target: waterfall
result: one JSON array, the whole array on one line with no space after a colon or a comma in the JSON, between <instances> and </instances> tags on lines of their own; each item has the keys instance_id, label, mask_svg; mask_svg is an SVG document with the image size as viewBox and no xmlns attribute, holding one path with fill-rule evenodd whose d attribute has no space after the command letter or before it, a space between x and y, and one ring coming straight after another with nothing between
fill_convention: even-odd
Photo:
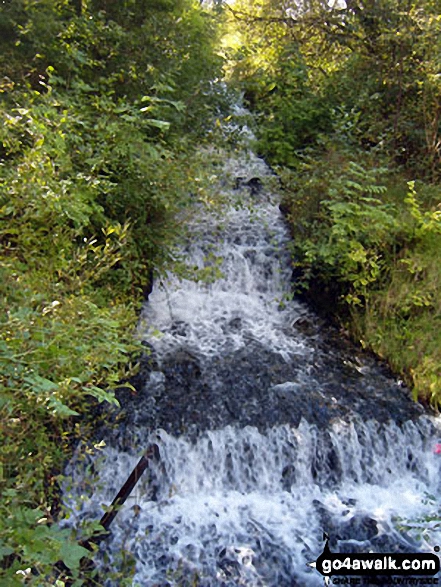
<instances>
[{"instance_id":1,"label":"waterfall","mask_svg":"<svg viewBox=\"0 0 441 587\"><path fill-rule=\"evenodd\" d=\"M91 461L72 461L65 474L71 481L63 493L71 525L86 519L99 519L131 471L145 447L153 442L159 446L160 460L149 469L115 519L109 539L102 543L96 563L107 586L120 584L111 575L123 565L123 558L132 558L135 567L133 585L286 587L323 585L323 578L306 563L314 561L323 549L323 531L329 535L331 548L337 552L431 552L441 541L437 522L441 456L433 452L441 432L440 421L412 402L406 389L379 363L342 341L338 334L292 297L288 232L271 187L271 172L261 159L245 150L225 160L223 180L213 186L213 199L222 199L222 207L201 206L189 226L189 236L184 252L190 266L211 273L212 279L197 282L172 275L155 285L138 326L150 350L138 396L125 398L123 423L107 440L107 446L92 463L97 478L85 487L85 470Z\"/></svg>"}]
</instances>

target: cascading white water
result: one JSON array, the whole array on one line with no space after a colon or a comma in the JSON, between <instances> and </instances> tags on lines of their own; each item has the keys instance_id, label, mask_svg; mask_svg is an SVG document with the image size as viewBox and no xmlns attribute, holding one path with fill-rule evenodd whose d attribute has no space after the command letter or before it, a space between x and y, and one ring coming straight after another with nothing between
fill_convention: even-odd
<instances>
[{"instance_id":1,"label":"cascading white water","mask_svg":"<svg viewBox=\"0 0 441 587\"><path fill-rule=\"evenodd\" d=\"M151 334L158 329L160 334L154 341L155 349L160 355L183 344L203 357L218 354L224 350L236 350L254 339L288 356L290 351L305 350L305 340L300 336L295 338L286 335L284 328L306 313L306 309L294 301L282 308L290 291L289 256L285 246L288 240L287 230L282 221L276 198L267 193L250 195L246 190L230 190L223 190L224 207L220 210L201 212L193 226L195 234L187 246L186 253L192 266L203 267L218 257L222 276L210 285L179 279L171 275L165 286L154 288L144 312L145 322L149 325L148 338L153 341ZM250 152L241 158L227 161L225 175L265 178L270 171L261 160ZM233 319L239 327L229 328Z\"/></svg>"},{"instance_id":2,"label":"cascading white water","mask_svg":"<svg viewBox=\"0 0 441 587\"><path fill-rule=\"evenodd\" d=\"M263 188L258 195L246 185L247 180L258 177L262 182L270 173L261 160L247 152L245 159L227 160L227 173L241 178L242 189L223 188L222 197L229 203L219 212L202 211L193 224L193 233L186 250L190 263L201 268L218 256L222 276L209 285L170 277L164 285L154 287L140 325L148 324L144 337L153 346L156 362L144 387L152 408L160 412L163 402L178 401L184 404L195 388L205 411L216 410L208 389L217 389L221 398L251 414L245 427L230 407L228 424L197 430L190 435L169 433L151 426L143 428L135 417L135 443L128 451L109 444L96 464L100 483L89 493L82 488L84 472L76 462L66 471L73 481L64 498L71 511L70 523L86 518L100 518L103 504L109 504L136 463L143 448L153 441L159 446L160 458L142 479L112 525L112 537L101 546L105 554L98 561L103 577L120 564L121 552L126 549L137 560L133 584L148 587L171 585L292 587L322 585L322 578L306 564L316 559L323 549L322 532L330 534L333 548L342 551L430 551L441 542L441 531L426 519L437 511L436 498L440 493L440 458L433 450L441 429L438 419L428 416L401 418L400 422L377 420L358 410L370 394L387 411L391 405L382 400L382 388L372 391L379 379L372 359L358 357L350 367L322 339L318 327L305 334L295 327L302 320L316 320L304 306L288 298L291 290L287 232L275 198ZM171 357L184 351L196 361L205 383L199 387L187 372L186 387L171 392ZM256 397L244 391L259 364L259 356L251 356L257 347L278 358L262 385L265 395ZM321 427L304 417L299 423L290 420L291 406L301 402L310 402L310 412L327 408L328 424ZM339 384L350 396L359 385L361 398L344 415L332 417L332 406L342 401L337 393ZM341 364L341 382L328 382L324 357L335 357ZM254 426L252 415L261 396L270 398L267 426L262 415ZM393 393L399 393L399 385L389 380ZM288 380L283 373L297 364ZM276 405L278 419L268 417ZM336 397L328 395L330 388L336 389ZM229 382L239 379L234 389Z\"/></svg>"}]
</instances>

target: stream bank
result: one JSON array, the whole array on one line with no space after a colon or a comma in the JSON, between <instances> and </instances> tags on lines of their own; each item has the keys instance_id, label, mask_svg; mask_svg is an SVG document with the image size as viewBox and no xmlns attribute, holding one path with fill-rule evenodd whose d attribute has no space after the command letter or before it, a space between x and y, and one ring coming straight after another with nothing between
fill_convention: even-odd
<instances>
[{"instance_id":1,"label":"stream bank","mask_svg":"<svg viewBox=\"0 0 441 587\"><path fill-rule=\"evenodd\" d=\"M154 286L138 326L149 352L137 381L137 394L125 390L117 427L109 426L105 435L106 447L98 458L72 462L66 471L72 482L64 501L72 513L69 524L102 517L103 504L110 503L148 444L157 444L160 456L141 480L113 523L112 532L96 559L106 587L119 584L112 576L125 567L122 558L133 560L134 582L146 586L177 586L232 587L238 585L270 587L319 587L323 578L306 564L316 559L323 549L322 532L329 534L331 549L341 552L431 552L441 538L435 526L420 536L421 519L438 514L436 501L427 496L439 496L441 460L433 451L441 432L440 421L413 401L408 390L391 376L385 366L341 339L339 333L292 296L288 230L280 213L278 196L264 185L270 172L263 162L247 149L225 159L226 179L212 189L220 192L225 204L222 209L201 208L192 220L185 252L191 264L201 269L214 265L220 268L219 276L210 282L194 282L174 275ZM256 190L237 178L259 177L263 187ZM96 473L86 493L82 488L88 470Z\"/></svg>"}]
</instances>

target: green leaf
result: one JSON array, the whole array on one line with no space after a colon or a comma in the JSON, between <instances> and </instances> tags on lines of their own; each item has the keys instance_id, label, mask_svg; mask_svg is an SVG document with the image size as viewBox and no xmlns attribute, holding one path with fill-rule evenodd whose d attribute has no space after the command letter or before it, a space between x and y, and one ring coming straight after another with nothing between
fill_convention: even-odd
<instances>
[{"instance_id":1,"label":"green leaf","mask_svg":"<svg viewBox=\"0 0 441 587\"><path fill-rule=\"evenodd\" d=\"M74 571L79 569L81 559L85 557L90 556L90 552L88 550L76 543L70 541L62 544L60 550L59 554L61 559L67 567Z\"/></svg>"},{"instance_id":2,"label":"green leaf","mask_svg":"<svg viewBox=\"0 0 441 587\"><path fill-rule=\"evenodd\" d=\"M11 548L5 545L0 544L0 562L3 557L8 556L14 553L14 549Z\"/></svg>"},{"instance_id":3,"label":"green leaf","mask_svg":"<svg viewBox=\"0 0 441 587\"><path fill-rule=\"evenodd\" d=\"M120 405L118 401L115 397L113 392L106 391L96 386L93 386L84 388L87 394L92 396L96 398L100 403L106 401L115 405L119 407Z\"/></svg>"},{"instance_id":4,"label":"green leaf","mask_svg":"<svg viewBox=\"0 0 441 587\"><path fill-rule=\"evenodd\" d=\"M154 119L149 119L145 122L149 125L152 126L161 130L168 130L170 126L170 122Z\"/></svg>"},{"instance_id":5,"label":"green leaf","mask_svg":"<svg viewBox=\"0 0 441 587\"><path fill-rule=\"evenodd\" d=\"M52 410L55 415L63 417L75 416L79 416L79 413L71 409L62 402L53 396L48 399L48 407Z\"/></svg>"},{"instance_id":6,"label":"green leaf","mask_svg":"<svg viewBox=\"0 0 441 587\"><path fill-rule=\"evenodd\" d=\"M38 375L34 375L30 377L24 377L24 380L32 386L34 391L38 393L41 392L52 392L59 389L57 384L50 380L45 378Z\"/></svg>"}]
</instances>

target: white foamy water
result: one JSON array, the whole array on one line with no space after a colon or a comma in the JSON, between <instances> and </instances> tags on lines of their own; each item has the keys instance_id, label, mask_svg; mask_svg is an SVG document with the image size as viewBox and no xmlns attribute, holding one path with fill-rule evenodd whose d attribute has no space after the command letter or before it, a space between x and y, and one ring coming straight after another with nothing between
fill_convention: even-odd
<instances>
[{"instance_id":1,"label":"white foamy water","mask_svg":"<svg viewBox=\"0 0 441 587\"><path fill-rule=\"evenodd\" d=\"M181 585L180 580L198 577L201 585L259 585L263 586L322 585L322 578L305 564L316 559L323 547L322 531L340 537L343 553L350 543L376 550L375 544L381 545L385 537L400 551L430 550L441 541L441 530L425 525L426 536L418 543L422 519L437 511L437 504L429 499L428 495L439 495L441 458L434 453L433 423L427 418L400 427L394 424L380 425L375 422L336 422L326 434L304 422L297 428L282 425L262 433L251 427L240 429L232 427L204 433L195 441L171 436L162 431L155 432L146 442L155 442L159 446L160 462L151 466L150 475L141 481L113 524L112 538L106 547L117 565L119 551L124 547L137 559L134 584L149 586L162 585L166 577L170 585ZM129 456L109 447L100 468L100 487L87 501L77 517L104 512L100 504L109 504L140 456ZM406 526L406 533L400 536L395 529L400 525ZM353 523L358 519L361 529ZM102 563L104 574L108 567Z\"/></svg>"},{"instance_id":2,"label":"white foamy water","mask_svg":"<svg viewBox=\"0 0 441 587\"><path fill-rule=\"evenodd\" d=\"M201 268L212 266L217 258L220 275L213 283L196 282L171 275L155 287L146 305L141 324L148 325L144 335L153 344L158 354L162 355L183 344L200 355L211 356L227 351L237 350L256 340L288 358L292 352L307 351L307 342L300 336L294 338L286 334L286 328L308 312L306 308L297 302L286 303L291 296L291 270L286 247L289 237L278 208L278 199L265 191L260 194L248 193L248 189L234 190L224 188L222 199L226 202L221 211L202 211L191 227L196 235L190 236L186 251L189 266ZM243 178L242 182L257 177L264 181L270 172L263 162L250 152L241 158L226 160L226 175Z\"/></svg>"},{"instance_id":3,"label":"white foamy water","mask_svg":"<svg viewBox=\"0 0 441 587\"><path fill-rule=\"evenodd\" d=\"M298 426L288 424L263 427L231 425L189 436L168 434L163 430L132 429L135 440L130 451L110 444L96 460L74 461L68 466L64 498L70 517L68 524L79 525L83 519L99 519L120 489L148 444L157 443L160 455L159 463L152 463L112 524L110 537L102 543L97 561L105 586L119 585L110 576L128 555L136 561L133 584L148 587L182 586L315 587L323 584L323 578L306 564L316 559L323 549L323 531L330 535L333 551L394 552L430 551L441 542L441 532L437 523L441 457L433 451L441 433L440 420L424 416L402 424L378 422L355 412L346 419L332 418L328 427L320 429L303 419ZM203 269L217 263L221 275L211 283L196 282L171 275L161 284L156 284L143 313L139 331L153 347L158 361L145 386L145 394L157 387L167 397L167 371L161 372L162 360L183 348L198 358L200 369L237 352L243 357L253 340L280 356L287 366L301 356L306 365L293 381L274 380L267 394L293 402L319 388L315 348L318 334L303 335L292 327L302 318L315 319L303 305L288 298L291 290L290 260L286 249L289 238L274 196L265 189L256 193L245 184L256 177L264 181L270 174L263 162L248 152L225 162L228 187L214 186L226 203L221 210L202 209L192 224L185 252L189 265ZM375 366L357 357L356 367L364 393L369 393ZM227 398L231 390L220 381L215 383ZM231 189L236 176L242 189ZM342 369L342 387L349 375ZM248 398L240 397L245 409Z\"/></svg>"}]
</instances>

